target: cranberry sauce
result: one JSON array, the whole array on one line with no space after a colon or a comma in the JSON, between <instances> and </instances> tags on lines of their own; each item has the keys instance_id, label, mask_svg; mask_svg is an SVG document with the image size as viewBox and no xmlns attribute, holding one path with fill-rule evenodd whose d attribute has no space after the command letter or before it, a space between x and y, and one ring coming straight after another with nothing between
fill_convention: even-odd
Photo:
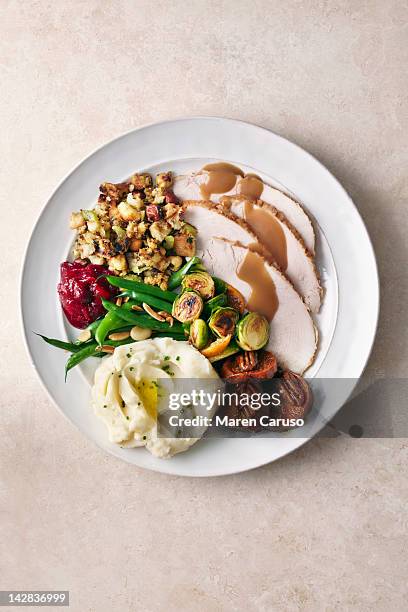
<instances>
[{"instance_id":1,"label":"cranberry sauce","mask_svg":"<svg viewBox=\"0 0 408 612\"><path fill-rule=\"evenodd\" d=\"M61 278L58 288L58 293L63 310L69 322L76 328L83 329L106 312L101 302L101 298L110 299L117 293L117 289L109 285L105 278L97 278L104 274L109 274L108 268L101 265L65 262L60 265Z\"/></svg>"}]
</instances>

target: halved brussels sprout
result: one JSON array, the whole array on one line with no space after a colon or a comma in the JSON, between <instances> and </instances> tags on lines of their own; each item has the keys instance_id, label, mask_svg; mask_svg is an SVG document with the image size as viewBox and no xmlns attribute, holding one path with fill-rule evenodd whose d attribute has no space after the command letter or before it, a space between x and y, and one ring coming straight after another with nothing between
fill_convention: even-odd
<instances>
[{"instance_id":1,"label":"halved brussels sprout","mask_svg":"<svg viewBox=\"0 0 408 612\"><path fill-rule=\"evenodd\" d=\"M182 290L190 289L198 293L202 298L206 300L212 298L214 295L215 288L214 287L214 283L212 278L207 272L201 271L197 271L187 274L182 281Z\"/></svg>"},{"instance_id":2,"label":"halved brussels sprout","mask_svg":"<svg viewBox=\"0 0 408 612\"><path fill-rule=\"evenodd\" d=\"M227 284L226 287L226 293L227 301L228 305L238 311L240 315L244 314L246 307L246 301L244 297L236 288L231 285Z\"/></svg>"},{"instance_id":3,"label":"halved brussels sprout","mask_svg":"<svg viewBox=\"0 0 408 612\"><path fill-rule=\"evenodd\" d=\"M250 312L243 317L237 324L237 342L242 349L247 351L260 349L267 344L269 337L269 323L264 315L254 312Z\"/></svg>"},{"instance_id":4,"label":"halved brussels sprout","mask_svg":"<svg viewBox=\"0 0 408 612\"><path fill-rule=\"evenodd\" d=\"M220 308L214 311L213 312L209 320L209 326L212 332L219 337L224 337L229 335L233 335L237 321L238 321L239 315L237 311L228 307Z\"/></svg>"},{"instance_id":5,"label":"halved brussels sprout","mask_svg":"<svg viewBox=\"0 0 408 612\"><path fill-rule=\"evenodd\" d=\"M182 323L189 323L200 317L203 307L203 301L200 295L193 291L186 291L178 296L173 303L172 310L172 316Z\"/></svg>"},{"instance_id":6,"label":"halved brussels sprout","mask_svg":"<svg viewBox=\"0 0 408 612\"><path fill-rule=\"evenodd\" d=\"M207 345L209 337L209 332L208 327L206 323L203 319L197 319L192 322L190 327L190 331L189 338L192 345L199 350L204 348Z\"/></svg>"}]
</instances>

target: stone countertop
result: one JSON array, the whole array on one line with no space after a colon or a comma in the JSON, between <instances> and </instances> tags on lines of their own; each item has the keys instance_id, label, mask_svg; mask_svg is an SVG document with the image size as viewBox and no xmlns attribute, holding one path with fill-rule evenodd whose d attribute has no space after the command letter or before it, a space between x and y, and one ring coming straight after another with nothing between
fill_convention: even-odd
<instances>
[{"instance_id":1,"label":"stone countertop","mask_svg":"<svg viewBox=\"0 0 408 612\"><path fill-rule=\"evenodd\" d=\"M219 115L242 119L268 127L308 149L334 173L352 196L369 230L377 253L382 286L382 308L378 336L365 376L406 376L408 358L407 283L408 158L407 3L401 0L321 1L151 1L131 0L51 2L4 0L1 6L0 70L2 78L1 123L4 251L1 259L2 369L1 375L0 514L0 589L70 589L72 611L162 611L401 610L407 608L407 442L403 439L318 438L279 462L245 474L215 479L183 479L143 471L106 456L57 413L30 366L21 337L18 308L18 278L23 252L36 217L56 184L81 158L116 135L145 123L187 115Z\"/></svg>"}]
</instances>

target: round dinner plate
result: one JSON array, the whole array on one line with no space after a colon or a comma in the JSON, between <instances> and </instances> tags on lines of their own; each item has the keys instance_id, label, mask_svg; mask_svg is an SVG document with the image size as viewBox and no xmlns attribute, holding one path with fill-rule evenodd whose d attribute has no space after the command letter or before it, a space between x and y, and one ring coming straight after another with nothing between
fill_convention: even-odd
<instances>
[{"instance_id":1,"label":"round dinner plate","mask_svg":"<svg viewBox=\"0 0 408 612\"><path fill-rule=\"evenodd\" d=\"M29 354L42 382L57 406L85 434L105 450L132 464L161 472L189 476L210 476L230 474L251 469L275 460L292 451L309 439L332 417L346 400L366 365L375 337L379 306L379 284L374 252L365 226L352 201L339 183L322 164L298 146L263 128L239 121L213 117L198 117L163 122L136 129L106 144L84 160L64 179L46 204L35 226L27 247L22 273L21 304L24 334ZM96 360L75 368L64 383L65 352L46 345L34 332L55 338L75 338L74 331L63 318L56 290L59 277L59 264L68 258L74 234L69 228L69 216L72 211L93 206L97 200L99 184L105 181L120 182L135 172L169 170L177 174L198 170L208 161L227 161L258 174L267 182L292 194L300 201L313 219L317 236L317 262L325 290L324 306L316 319L320 337L317 358L307 374L314 385L337 381L319 397L318 413L301 430L250 438L212 438L199 441L188 451L166 460L153 457L144 448L124 449L109 443L104 425L94 415L89 404L91 382Z\"/></svg>"}]
</instances>

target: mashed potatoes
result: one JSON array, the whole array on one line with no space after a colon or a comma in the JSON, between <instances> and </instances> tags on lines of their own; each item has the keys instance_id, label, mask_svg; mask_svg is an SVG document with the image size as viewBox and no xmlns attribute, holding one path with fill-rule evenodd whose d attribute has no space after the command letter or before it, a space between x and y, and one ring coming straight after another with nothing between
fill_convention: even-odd
<instances>
[{"instance_id":1,"label":"mashed potatoes","mask_svg":"<svg viewBox=\"0 0 408 612\"><path fill-rule=\"evenodd\" d=\"M117 347L111 357L104 359L95 374L95 381L92 390L92 401L95 413L104 421L108 429L110 441L127 447L144 446L155 456L165 458L186 450L197 441L197 438L166 438L157 436L157 415L168 408L164 395L160 393L161 381L168 383L176 378L193 379L215 379L219 378L209 361L187 342L177 341L170 338L156 338Z\"/></svg>"}]
</instances>

